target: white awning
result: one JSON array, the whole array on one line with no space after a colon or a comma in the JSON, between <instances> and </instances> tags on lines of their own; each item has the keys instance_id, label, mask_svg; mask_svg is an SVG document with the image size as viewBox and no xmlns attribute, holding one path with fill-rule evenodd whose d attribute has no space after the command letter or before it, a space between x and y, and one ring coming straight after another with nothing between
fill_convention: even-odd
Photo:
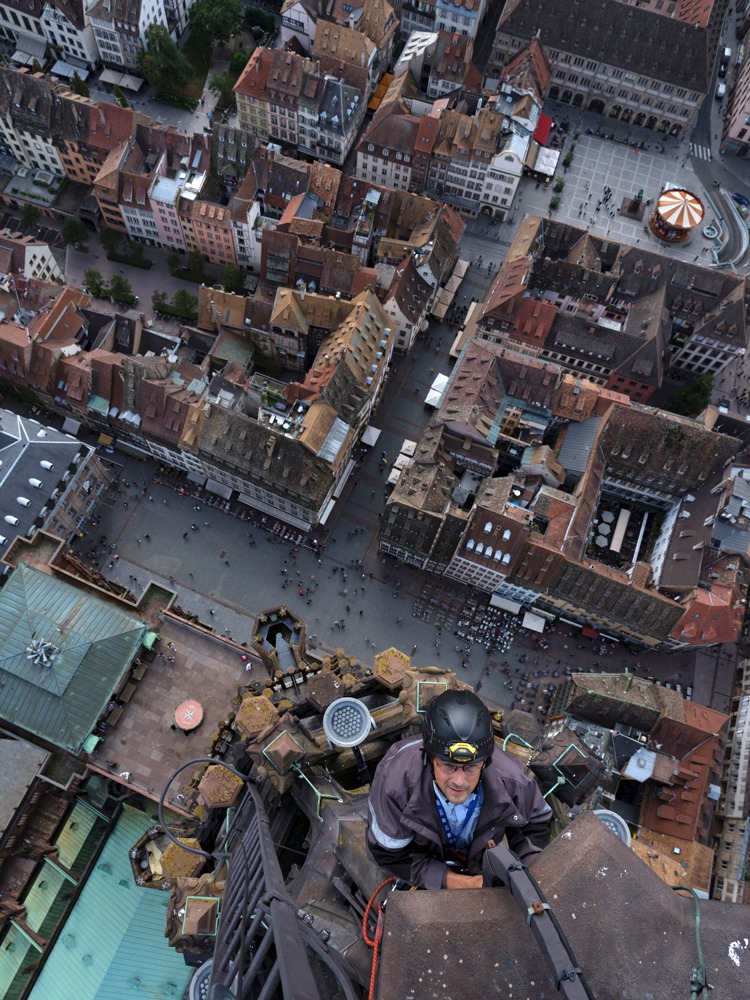
<instances>
[{"instance_id":1,"label":"white awning","mask_svg":"<svg viewBox=\"0 0 750 1000\"><path fill-rule=\"evenodd\" d=\"M400 450L403 455L413 456L416 450L417 446L417 442L413 440L409 439L404 439Z\"/></svg>"},{"instance_id":2,"label":"white awning","mask_svg":"<svg viewBox=\"0 0 750 1000\"><path fill-rule=\"evenodd\" d=\"M371 425L369 425L365 430L361 438L361 442L363 445L371 447L375 445L381 433L381 430Z\"/></svg>"},{"instance_id":3,"label":"white awning","mask_svg":"<svg viewBox=\"0 0 750 1000\"><path fill-rule=\"evenodd\" d=\"M64 420L62 428L63 432L67 434L77 435L81 426L80 422L67 416Z\"/></svg>"},{"instance_id":4,"label":"white awning","mask_svg":"<svg viewBox=\"0 0 750 1000\"><path fill-rule=\"evenodd\" d=\"M190 471L187 474L188 481L193 482L197 484L202 487L206 481L206 477L196 472Z\"/></svg>"},{"instance_id":5,"label":"white awning","mask_svg":"<svg viewBox=\"0 0 750 1000\"><path fill-rule=\"evenodd\" d=\"M76 71L82 80L86 80L90 74L88 69L78 67L70 64L62 60L57 60L54 64L51 71L54 75L67 78L72 79Z\"/></svg>"},{"instance_id":6,"label":"white awning","mask_svg":"<svg viewBox=\"0 0 750 1000\"><path fill-rule=\"evenodd\" d=\"M144 83L143 79L122 72L110 69L106 69L101 72L100 79L102 83L119 86L132 91L138 91Z\"/></svg>"},{"instance_id":7,"label":"white awning","mask_svg":"<svg viewBox=\"0 0 750 1000\"><path fill-rule=\"evenodd\" d=\"M390 485L395 485L400 477L401 473L401 470L394 467L391 471L386 482Z\"/></svg>"},{"instance_id":8,"label":"white awning","mask_svg":"<svg viewBox=\"0 0 750 1000\"><path fill-rule=\"evenodd\" d=\"M323 511L323 513L319 520L319 525L325 525L326 522L331 513L334 508L336 502L335 499L331 499L326 505Z\"/></svg>"},{"instance_id":9,"label":"white awning","mask_svg":"<svg viewBox=\"0 0 750 1000\"><path fill-rule=\"evenodd\" d=\"M114 70L106 68L102 72L100 76L100 82L114 85L118 84L123 74Z\"/></svg>"},{"instance_id":10,"label":"white awning","mask_svg":"<svg viewBox=\"0 0 750 1000\"><path fill-rule=\"evenodd\" d=\"M310 530L311 526L311 522L300 519L293 516L286 512L282 512L259 499L255 498L243 493L238 493L237 499L244 504L273 517L277 518L287 524L306 531ZM330 501L329 504L332 510L336 501Z\"/></svg>"},{"instance_id":11,"label":"white awning","mask_svg":"<svg viewBox=\"0 0 750 1000\"><path fill-rule=\"evenodd\" d=\"M333 495L333 499L338 499L349 477L355 466L355 461L350 460L340 480L334 490Z\"/></svg>"},{"instance_id":12,"label":"white awning","mask_svg":"<svg viewBox=\"0 0 750 1000\"><path fill-rule=\"evenodd\" d=\"M431 309L431 315L435 318L440 319L444 319L449 307L449 304L438 299Z\"/></svg>"},{"instance_id":13,"label":"white awning","mask_svg":"<svg viewBox=\"0 0 750 1000\"><path fill-rule=\"evenodd\" d=\"M546 622L541 616L530 612L526 612L523 617L522 624L523 627L537 632L543 632Z\"/></svg>"},{"instance_id":14,"label":"white awning","mask_svg":"<svg viewBox=\"0 0 750 1000\"><path fill-rule=\"evenodd\" d=\"M17 49L11 58L15 62L25 65L30 64L35 59L40 62L44 59L47 43L46 39L36 36L26 35L20 32L16 32L16 41Z\"/></svg>"},{"instance_id":15,"label":"white awning","mask_svg":"<svg viewBox=\"0 0 750 1000\"><path fill-rule=\"evenodd\" d=\"M143 79L127 74L123 74L120 81L120 86L132 91L139 91L144 83Z\"/></svg>"},{"instance_id":16,"label":"white awning","mask_svg":"<svg viewBox=\"0 0 750 1000\"><path fill-rule=\"evenodd\" d=\"M492 595L490 602L490 606L506 610L514 614L518 614L522 609L522 605L508 599L500 597L496 595Z\"/></svg>"},{"instance_id":17,"label":"white awning","mask_svg":"<svg viewBox=\"0 0 750 1000\"><path fill-rule=\"evenodd\" d=\"M469 261L461 259L459 259L454 269L453 274L461 278L465 275L469 268Z\"/></svg>"},{"instance_id":18,"label":"white awning","mask_svg":"<svg viewBox=\"0 0 750 1000\"><path fill-rule=\"evenodd\" d=\"M425 406L439 407L449 381L449 375L439 374L438 373L425 400Z\"/></svg>"},{"instance_id":19,"label":"white awning","mask_svg":"<svg viewBox=\"0 0 750 1000\"><path fill-rule=\"evenodd\" d=\"M209 478L206 480L205 489L226 499L230 499L232 494L232 489L227 486Z\"/></svg>"},{"instance_id":20,"label":"white awning","mask_svg":"<svg viewBox=\"0 0 750 1000\"><path fill-rule=\"evenodd\" d=\"M410 460L410 456L409 456L401 452L393 463L393 468L400 470L406 466Z\"/></svg>"}]
</instances>

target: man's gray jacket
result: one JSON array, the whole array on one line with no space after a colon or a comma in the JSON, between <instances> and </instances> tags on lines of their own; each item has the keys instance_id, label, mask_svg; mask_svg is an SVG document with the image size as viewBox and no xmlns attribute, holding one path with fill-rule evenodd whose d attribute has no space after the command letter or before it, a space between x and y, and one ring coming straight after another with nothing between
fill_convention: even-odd
<instances>
[{"instance_id":1,"label":"man's gray jacket","mask_svg":"<svg viewBox=\"0 0 750 1000\"><path fill-rule=\"evenodd\" d=\"M367 849L372 860L396 876L417 887L428 889L444 888L448 869L443 860L450 852L437 811L432 768L423 751L421 737L404 739L392 746L379 765L371 785L367 834ZM490 762L482 773L484 798L468 854L465 870L474 873L480 872L481 856L489 841L499 844L507 833L509 848L526 863L550 841L549 825L552 815L534 780L513 756L496 749Z\"/></svg>"}]
</instances>

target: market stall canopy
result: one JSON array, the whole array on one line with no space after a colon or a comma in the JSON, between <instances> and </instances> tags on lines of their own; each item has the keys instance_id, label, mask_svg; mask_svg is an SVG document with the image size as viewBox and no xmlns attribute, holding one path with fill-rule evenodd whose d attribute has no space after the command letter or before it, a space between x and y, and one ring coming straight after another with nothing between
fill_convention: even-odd
<instances>
[{"instance_id":1,"label":"market stall canopy","mask_svg":"<svg viewBox=\"0 0 750 1000\"><path fill-rule=\"evenodd\" d=\"M437 408L441 402L449 381L449 375L439 374L436 377L425 399L425 405Z\"/></svg>"},{"instance_id":2,"label":"market stall canopy","mask_svg":"<svg viewBox=\"0 0 750 1000\"><path fill-rule=\"evenodd\" d=\"M143 79L124 73L110 69L106 69L102 71L100 78L101 82L115 86L123 87L129 90L138 91L144 83Z\"/></svg>"},{"instance_id":3,"label":"market stall canopy","mask_svg":"<svg viewBox=\"0 0 750 1000\"><path fill-rule=\"evenodd\" d=\"M17 48L11 57L12 62L22 65L29 65L35 61L43 62L47 44L46 39L33 36L26 35L21 32L16 32L16 42Z\"/></svg>"},{"instance_id":4,"label":"market stall canopy","mask_svg":"<svg viewBox=\"0 0 750 1000\"><path fill-rule=\"evenodd\" d=\"M82 80L86 80L90 74L89 70L84 67L78 67L62 60L57 60L54 64L51 71L53 75L72 79L76 72Z\"/></svg>"},{"instance_id":5,"label":"market stall canopy","mask_svg":"<svg viewBox=\"0 0 750 1000\"><path fill-rule=\"evenodd\" d=\"M365 430L361 439L361 444L371 447L375 445L381 433L381 430L371 425L369 425Z\"/></svg>"},{"instance_id":6,"label":"market stall canopy","mask_svg":"<svg viewBox=\"0 0 750 1000\"><path fill-rule=\"evenodd\" d=\"M538 632L543 632L546 623L544 618L531 612L526 612L523 617L522 626L527 629Z\"/></svg>"},{"instance_id":7,"label":"market stall canopy","mask_svg":"<svg viewBox=\"0 0 750 1000\"><path fill-rule=\"evenodd\" d=\"M532 138L542 146L546 146L549 140L550 134L554 124L553 120L547 115L543 113L540 114L536 129Z\"/></svg>"}]
</instances>

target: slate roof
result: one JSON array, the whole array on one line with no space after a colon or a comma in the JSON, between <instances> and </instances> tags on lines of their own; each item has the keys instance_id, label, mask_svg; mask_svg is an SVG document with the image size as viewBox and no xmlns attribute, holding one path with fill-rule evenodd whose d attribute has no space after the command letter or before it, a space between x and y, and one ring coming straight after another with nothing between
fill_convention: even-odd
<instances>
[{"instance_id":1,"label":"slate roof","mask_svg":"<svg viewBox=\"0 0 750 1000\"><path fill-rule=\"evenodd\" d=\"M652 11L613 0L598 0L580 5L572 17L570 0L509 0L499 20L497 30L527 42L536 36L544 47L572 53L585 59L619 67L626 71L703 93L707 91L710 66L708 57L706 32L702 29Z\"/></svg>"},{"instance_id":2,"label":"slate roof","mask_svg":"<svg viewBox=\"0 0 750 1000\"><path fill-rule=\"evenodd\" d=\"M652 412L641 407L613 406L602 434L601 442L607 461L610 476L639 481L650 474L677 495L686 488L696 488L721 469L740 447L737 439L711 431L694 421L662 411Z\"/></svg>"},{"instance_id":3,"label":"slate roof","mask_svg":"<svg viewBox=\"0 0 750 1000\"><path fill-rule=\"evenodd\" d=\"M86 457L92 450L74 438L51 427L44 427L35 420L30 420L6 410L0 410L0 510L0 515L18 518L18 524L10 524L0 521L0 533L10 539L17 534L26 535L38 520L43 508L55 506L51 498L67 468L77 456ZM41 466L42 460L51 463L55 469L47 469ZM30 500L30 506L20 505L18 497ZM41 482L41 486L31 485L31 479Z\"/></svg>"},{"instance_id":4,"label":"slate roof","mask_svg":"<svg viewBox=\"0 0 750 1000\"><path fill-rule=\"evenodd\" d=\"M0 842L12 821L17 809L23 801L36 775L47 759L49 752L26 741L4 733L0 738Z\"/></svg>"},{"instance_id":5,"label":"slate roof","mask_svg":"<svg viewBox=\"0 0 750 1000\"><path fill-rule=\"evenodd\" d=\"M147 624L115 606L82 592L68 583L21 563L12 573L0 594L0 716L12 725L58 747L77 753L92 730L137 652L148 628ZM29 659L28 647L33 641L50 643L56 651L49 667Z\"/></svg>"},{"instance_id":6,"label":"slate roof","mask_svg":"<svg viewBox=\"0 0 750 1000\"><path fill-rule=\"evenodd\" d=\"M607 573L604 567L597 566L593 569L573 562L566 562L559 578L549 589L550 595L571 605L586 609L588 613L613 623L611 627L624 626L642 635L653 637L665 642L684 612L682 607L652 591L645 591L632 586L627 579L620 580Z\"/></svg>"},{"instance_id":7,"label":"slate roof","mask_svg":"<svg viewBox=\"0 0 750 1000\"><path fill-rule=\"evenodd\" d=\"M299 441L274 431L243 414L217 407L213 407L201 426L198 450L210 462L226 469L231 473L253 481L277 494L315 510L319 508L331 487L331 470L328 464L309 452Z\"/></svg>"},{"instance_id":8,"label":"slate roof","mask_svg":"<svg viewBox=\"0 0 750 1000\"><path fill-rule=\"evenodd\" d=\"M565 436L557 457L561 465L569 472L581 475L586 469L590 458L591 452L598 435L602 419L598 417L590 417L589 419L573 424L569 424L565 430Z\"/></svg>"}]
</instances>

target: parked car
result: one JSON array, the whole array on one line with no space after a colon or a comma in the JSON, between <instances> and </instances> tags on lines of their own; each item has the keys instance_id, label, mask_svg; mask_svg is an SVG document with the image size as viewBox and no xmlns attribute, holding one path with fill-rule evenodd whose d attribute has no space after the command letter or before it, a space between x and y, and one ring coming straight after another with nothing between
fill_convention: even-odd
<instances>
[{"instance_id":1,"label":"parked car","mask_svg":"<svg viewBox=\"0 0 750 1000\"><path fill-rule=\"evenodd\" d=\"M732 196L733 200L740 205L745 206L745 207L750 206L750 199L739 192L735 192Z\"/></svg>"},{"instance_id":2,"label":"parked car","mask_svg":"<svg viewBox=\"0 0 750 1000\"><path fill-rule=\"evenodd\" d=\"M726 93L726 85L723 83L719 83L716 89L715 96L717 100L722 100Z\"/></svg>"}]
</instances>

